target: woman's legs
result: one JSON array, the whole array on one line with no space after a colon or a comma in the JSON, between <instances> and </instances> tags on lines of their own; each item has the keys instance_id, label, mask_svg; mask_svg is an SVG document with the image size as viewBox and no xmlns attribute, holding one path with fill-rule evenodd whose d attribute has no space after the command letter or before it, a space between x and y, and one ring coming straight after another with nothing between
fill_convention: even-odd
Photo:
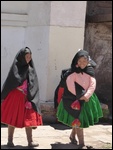
<instances>
[{"instance_id":1,"label":"woman's legs","mask_svg":"<svg viewBox=\"0 0 113 150\"><path fill-rule=\"evenodd\" d=\"M32 134L32 127L26 127L25 129L28 143L29 148L30 147L36 147L40 145L38 143L34 143L33 141Z\"/></svg>"},{"instance_id":2,"label":"woman's legs","mask_svg":"<svg viewBox=\"0 0 113 150\"><path fill-rule=\"evenodd\" d=\"M7 146L12 147L14 147L13 140L13 136L15 127L8 125L8 141Z\"/></svg>"},{"instance_id":3,"label":"woman's legs","mask_svg":"<svg viewBox=\"0 0 113 150\"><path fill-rule=\"evenodd\" d=\"M84 142L84 137L83 128L76 128L77 135L79 143L79 148L81 148L85 145Z\"/></svg>"},{"instance_id":4,"label":"woman's legs","mask_svg":"<svg viewBox=\"0 0 113 150\"><path fill-rule=\"evenodd\" d=\"M76 144L77 144L77 141L75 137L76 135L76 128L74 127L73 126L70 136L71 143Z\"/></svg>"}]
</instances>

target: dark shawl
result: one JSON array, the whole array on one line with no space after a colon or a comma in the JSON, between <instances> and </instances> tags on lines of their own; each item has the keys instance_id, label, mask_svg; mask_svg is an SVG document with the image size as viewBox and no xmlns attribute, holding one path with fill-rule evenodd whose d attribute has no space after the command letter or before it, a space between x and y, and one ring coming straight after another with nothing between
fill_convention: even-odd
<instances>
[{"instance_id":1,"label":"dark shawl","mask_svg":"<svg viewBox=\"0 0 113 150\"><path fill-rule=\"evenodd\" d=\"M81 109L80 110L75 110L71 108L71 105L75 100L79 100L80 104L82 109L82 106L84 102L85 101L81 100L78 99L81 99L79 98L85 94L85 91L82 86L81 86L77 83L75 81L75 85L76 95L72 94L68 89L66 84L66 80L68 76L75 72L78 73L82 73L84 72L88 74L93 77L95 77L94 68L96 65L96 64L90 57L87 51L83 50L79 50L81 51L77 52L73 59L71 64L71 68L62 71L61 80L55 91L54 102L54 106L56 109L58 105L57 101L59 89L58 91L58 88L63 87L64 87L64 92L61 98L63 102L64 107L68 113L72 115L74 118L78 118L78 117L80 113ZM89 65L83 69L82 69L78 67L76 67L77 62L80 57L83 57L81 56L86 56L86 57L89 61Z\"/></svg>"},{"instance_id":2,"label":"dark shawl","mask_svg":"<svg viewBox=\"0 0 113 150\"><path fill-rule=\"evenodd\" d=\"M28 65L25 59L25 55L28 53L32 54L30 49L28 47L24 47L26 48L23 48L19 51L15 57L12 65L9 72L7 77L3 85L1 95L1 100L4 100L5 98L9 93L10 92L14 89L21 85L22 85L23 81L27 79L28 83L28 90L27 88L28 92L27 97L29 101L31 101L33 108L40 113L40 109L39 100L38 96L39 92L38 80L34 65L32 58Z\"/></svg>"}]
</instances>

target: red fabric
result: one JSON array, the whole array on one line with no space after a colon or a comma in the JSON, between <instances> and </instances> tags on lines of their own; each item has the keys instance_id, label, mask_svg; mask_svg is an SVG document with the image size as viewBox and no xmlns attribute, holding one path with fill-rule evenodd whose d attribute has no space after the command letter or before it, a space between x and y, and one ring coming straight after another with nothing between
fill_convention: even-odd
<instances>
[{"instance_id":1,"label":"red fabric","mask_svg":"<svg viewBox=\"0 0 113 150\"><path fill-rule=\"evenodd\" d=\"M26 109L25 113L24 126L29 127L29 126L33 126L34 127L35 126L42 125L42 116L37 113L32 109Z\"/></svg>"},{"instance_id":2,"label":"red fabric","mask_svg":"<svg viewBox=\"0 0 113 150\"><path fill-rule=\"evenodd\" d=\"M19 128L31 126L35 126L42 125L42 116L36 112L32 109L27 109L25 106L25 102L27 101L26 96L25 94L24 94L20 91L16 89L14 90L12 90L4 100L1 105L1 121L2 123L11 125Z\"/></svg>"},{"instance_id":3,"label":"red fabric","mask_svg":"<svg viewBox=\"0 0 113 150\"><path fill-rule=\"evenodd\" d=\"M80 110L80 104L78 100L75 100L71 105L72 109L79 110Z\"/></svg>"},{"instance_id":4,"label":"red fabric","mask_svg":"<svg viewBox=\"0 0 113 150\"><path fill-rule=\"evenodd\" d=\"M79 127L81 124L79 120L80 119L75 119L72 123L72 127Z\"/></svg>"},{"instance_id":5,"label":"red fabric","mask_svg":"<svg viewBox=\"0 0 113 150\"><path fill-rule=\"evenodd\" d=\"M60 87L59 86L58 93L58 99L57 100L58 104L59 104L62 98L62 96L64 92L64 88Z\"/></svg>"}]
</instances>

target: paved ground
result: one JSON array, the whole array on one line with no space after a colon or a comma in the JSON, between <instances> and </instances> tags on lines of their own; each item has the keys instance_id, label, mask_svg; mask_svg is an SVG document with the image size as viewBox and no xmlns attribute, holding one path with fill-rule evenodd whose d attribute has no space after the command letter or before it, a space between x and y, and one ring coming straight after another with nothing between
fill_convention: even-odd
<instances>
[{"instance_id":1,"label":"paved ground","mask_svg":"<svg viewBox=\"0 0 113 150\"><path fill-rule=\"evenodd\" d=\"M37 129L33 130L33 139L39 143L39 147L33 148L36 149L78 149L78 147L73 144L70 143L69 136L71 132L71 128L59 123L60 124L49 124L41 126L40 125ZM92 146L92 148L88 147L87 149L112 149L112 125L110 124L98 124L84 129L85 143L86 145L91 146ZM11 149L29 149L27 146L27 142L26 137L25 130L23 127L22 129L16 128L14 135L14 141L15 147ZM7 126L5 126L1 125L1 149L10 149L6 145L7 141Z\"/></svg>"}]
</instances>

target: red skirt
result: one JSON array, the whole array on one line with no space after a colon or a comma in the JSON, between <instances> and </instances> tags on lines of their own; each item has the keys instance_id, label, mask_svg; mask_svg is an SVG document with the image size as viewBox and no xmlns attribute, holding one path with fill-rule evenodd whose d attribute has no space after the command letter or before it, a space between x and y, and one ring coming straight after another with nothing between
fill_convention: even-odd
<instances>
[{"instance_id":1,"label":"red skirt","mask_svg":"<svg viewBox=\"0 0 113 150\"><path fill-rule=\"evenodd\" d=\"M29 109L28 110L25 106L26 99L26 95L24 94L20 91L16 89L15 89L11 91L8 95L3 101L1 105L1 121L2 123L10 125L16 127L20 128L27 127L35 127L43 124L42 121L42 116L35 111L34 110L33 108Z\"/></svg>"}]
</instances>

